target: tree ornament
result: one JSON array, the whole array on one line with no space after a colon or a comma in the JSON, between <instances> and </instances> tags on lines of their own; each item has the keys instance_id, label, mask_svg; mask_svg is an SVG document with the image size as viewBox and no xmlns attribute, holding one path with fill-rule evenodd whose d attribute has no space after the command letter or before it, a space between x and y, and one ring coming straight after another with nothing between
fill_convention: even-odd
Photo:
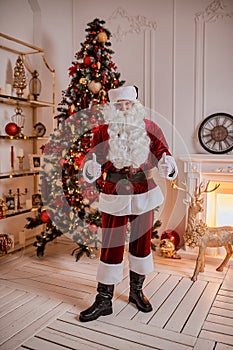
<instances>
[{"instance_id":1,"label":"tree ornament","mask_svg":"<svg viewBox=\"0 0 233 350\"><path fill-rule=\"evenodd\" d=\"M83 63L85 67L90 66L93 60L94 59L90 56L85 56L83 60Z\"/></svg>"},{"instance_id":2,"label":"tree ornament","mask_svg":"<svg viewBox=\"0 0 233 350\"><path fill-rule=\"evenodd\" d=\"M100 32L97 36L97 38L98 42L103 43L105 43L108 39L108 37L106 33L104 32Z\"/></svg>"},{"instance_id":3,"label":"tree ornament","mask_svg":"<svg viewBox=\"0 0 233 350\"><path fill-rule=\"evenodd\" d=\"M79 83L83 85L86 85L87 81L86 82L86 78L82 77L81 79L80 77Z\"/></svg>"},{"instance_id":4,"label":"tree ornament","mask_svg":"<svg viewBox=\"0 0 233 350\"><path fill-rule=\"evenodd\" d=\"M98 226L95 224L90 224L89 227L88 227L91 232L94 233L98 230Z\"/></svg>"},{"instance_id":5,"label":"tree ornament","mask_svg":"<svg viewBox=\"0 0 233 350\"><path fill-rule=\"evenodd\" d=\"M23 91L26 87L27 86L26 81L26 77L23 63L21 55L20 57L19 55L16 61L16 65L14 69L14 75L13 86L16 90L16 93L18 97L22 97L23 95Z\"/></svg>"},{"instance_id":6,"label":"tree ornament","mask_svg":"<svg viewBox=\"0 0 233 350\"><path fill-rule=\"evenodd\" d=\"M93 94L97 94L100 90L102 86L100 82L97 82L93 80L92 81L88 83L88 88Z\"/></svg>"},{"instance_id":7,"label":"tree ornament","mask_svg":"<svg viewBox=\"0 0 233 350\"><path fill-rule=\"evenodd\" d=\"M19 133L20 129L18 125L16 123L12 122L8 123L5 127L5 131L7 135L8 134L10 136L15 136Z\"/></svg>"},{"instance_id":8,"label":"tree ornament","mask_svg":"<svg viewBox=\"0 0 233 350\"><path fill-rule=\"evenodd\" d=\"M41 213L40 218L43 223L49 223L50 221L50 217L46 210L43 210Z\"/></svg>"}]
</instances>

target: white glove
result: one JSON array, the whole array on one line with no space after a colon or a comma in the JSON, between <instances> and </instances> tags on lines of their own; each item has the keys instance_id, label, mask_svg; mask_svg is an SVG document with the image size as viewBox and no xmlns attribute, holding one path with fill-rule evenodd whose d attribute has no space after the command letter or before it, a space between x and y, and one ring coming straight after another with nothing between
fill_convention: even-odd
<instances>
[{"instance_id":1,"label":"white glove","mask_svg":"<svg viewBox=\"0 0 233 350\"><path fill-rule=\"evenodd\" d=\"M90 183L94 182L97 179L101 176L101 166L96 160L96 156L94 152L93 155L93 159L87 161L84 166L83 171L83 175L85 180Z\"/></svg>"},{"instance_id":2,"label":"white glove","mask_svg":"<svg viewBox=\"0 0 233 350\"><path fill-rule=\"evenodd\" d=\"M164 152L161 159L160 159L158 163L158 167L159 175L163 178L165 178L169 180L174 180L176 177L178 173L178 171L174 158L170 156L167 156L165 152Z\"/></svg>"}]
</instances>

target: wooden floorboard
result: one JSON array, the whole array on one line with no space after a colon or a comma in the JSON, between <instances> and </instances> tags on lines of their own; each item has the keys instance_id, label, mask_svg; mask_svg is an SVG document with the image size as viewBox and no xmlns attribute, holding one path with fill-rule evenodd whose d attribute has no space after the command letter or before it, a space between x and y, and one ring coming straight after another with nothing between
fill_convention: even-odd
<instances>
[{"instance_id":1,"label":"wooden floorboard","mask_svg":"<svg viewBox=\"0 0 233 350\"><path fill-rule=\"evenodd\" d=\"M79 312L88 307L94 300L96 292L96 275L99 251L95 251L96 255L93 260L84 256L77 263L71 254L77 245L64 235L46 246L44 258L37 258L34 246L26 249L0 258L0 350L24 349L39 350L55 350L72 349L103 350L107 349L126 350L147 350L151 349L166 350L233 350L233 271L232 260L223 272L215 271L220 262L210 259L206 264L205 272L200 274L196 282L191 281L196 259L181 253L181 259L170 259L161 257L157 252L154 253L155 271L147 276L144 285L144 292L153 305L153 311L148 313L139 312L133 304L128 303L129 285L127 251L125 255L124 277L121 283L116 285L113 301L113 314L88 323L81 323L78 319Z\"/></svg>"}]
</instances>

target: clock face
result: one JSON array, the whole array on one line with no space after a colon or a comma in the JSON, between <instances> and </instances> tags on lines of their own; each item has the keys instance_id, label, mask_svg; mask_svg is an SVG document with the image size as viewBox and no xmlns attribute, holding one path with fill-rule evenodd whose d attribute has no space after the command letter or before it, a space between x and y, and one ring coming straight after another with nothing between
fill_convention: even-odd
<instances>
[{"instance_id":1,"label":"clock face","mask_svg":"<svg viewBox=\"0 0 233 350\"><path fill-rule=\"evenodd\" d=\"M230 114L224 113L216 113L207 117L201 124L198 131L198 136L200 143L205 150L211 153L216 154L222 154L230 152L233 148L233 118Z\"/></svg>"},{"instance_id":2,"label":"clock face","mask_svg":"<svg viewBox=\"0 0 233 350\"><path fill-rule=\"evenodd\" d=\"M38 123L34 125L34 127L35 133L37 137L41 137L44 136L45 132L46 132L46 128L45 127L42 123L38 122Z\"/></svg>"}]
</instances>

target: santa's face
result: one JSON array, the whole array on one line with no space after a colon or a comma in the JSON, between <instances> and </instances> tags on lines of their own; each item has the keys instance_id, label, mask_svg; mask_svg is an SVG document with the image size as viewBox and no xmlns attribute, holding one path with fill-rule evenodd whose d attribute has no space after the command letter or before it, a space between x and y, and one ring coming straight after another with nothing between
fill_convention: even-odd
<instances>
[{"instance_id":1,"label":"santa's face","mask_svg":"<svg viewBox=\"0 0 233 350\"><path fill-rule=\"evenodd\" d=\"M127 100L120 100L115 103L114 104L114 108L115 106L116 110L125 111L129 110L133 107L134 103L134 102Z\"/></svg>"}]
</instances>

